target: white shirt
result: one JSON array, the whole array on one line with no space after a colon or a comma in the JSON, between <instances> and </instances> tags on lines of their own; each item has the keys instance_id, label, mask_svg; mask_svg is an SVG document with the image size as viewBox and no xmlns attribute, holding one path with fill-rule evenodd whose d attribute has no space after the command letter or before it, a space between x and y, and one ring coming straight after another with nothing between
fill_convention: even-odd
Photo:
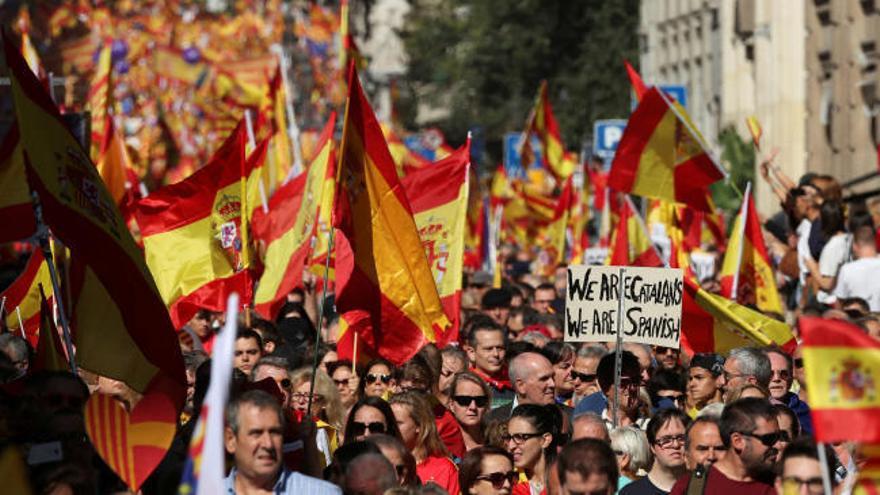
<instances>
[{"instance_id":1,"label":"white shirt","mask_svg":"<svg viewBox=\"0 0 880 495\"><path fill-rule=\"evenodd\" d=\"M841 298L859 297L867 301L871 312L880 311L880 257L862 258L845 264L841 267L837 277L837 283L833 292L836 297Z\"/></svg>"},{"instance_id":2,"label":"white shirt","mask_svg":"<svg viewBox=\"0 0 880 495\"><path fill-rule=\"evenodd\" d=\"M846 262L851 259L851 236L848 234L838 234L829 239L823 248L819 261L819 271L821 276L826 277L836 277L841 266ZM817 299L820 303L827 304L832 304L836 301L835 297L831 293L820 290L817 295Z\"/></svg>"}]
</instances>

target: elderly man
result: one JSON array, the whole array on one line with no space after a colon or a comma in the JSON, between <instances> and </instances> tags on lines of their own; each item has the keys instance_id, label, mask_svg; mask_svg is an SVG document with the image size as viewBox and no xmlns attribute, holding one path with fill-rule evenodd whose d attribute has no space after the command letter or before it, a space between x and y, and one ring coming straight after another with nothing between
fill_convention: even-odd
<instances>
[{"instance_id":1,"label":"elderly man","mask_svg":"<svg viewBox=\"0 0 880 495\"><path fill-rule=\"evenodd\" d=\"M597 345L585 345L578 350L572 371L572 377L575 387L574 404L576 405L581 399L599 391L599 386L596 377L596 371L599 361L608 352L604 347Z\"/></svg>"},{"instance_id":2,"label":"elderly man","mask_svg":"<svg viewBox=\"0 0 880 495\"><path fill-rule=\"evenodd\" d=\"M572 421L572 440L576 440L584 438L591 438L604 441L610 443L610 438L609 431L604 421L600 415L593 412L584 412L575 415Z\"/></svg>"},{"instance_id":3,"label":"elderly man","mask_svg":"<svg viewBox=\"0 0 880 495\"><path fill-rule=\"evenodd\" d=\"M256 493L295 494L304 493L328 495L341 493L340 489L330 483L289 470L282 466L282 440L284 429L284 417L278 401L266 392L255 390L250 390L231 400L226 409L225 449L234 459L234 466L225 480L225 492L229 494L244 493Z\"/></svg>"},{"instance_id":4,"label":"elderly man","mask_svg":"<svg viewBox=\"0 0 880 495\"><path fill-rule=\"evenodd\" d=\"M696 418L688 427L685 442L687 469L691 472L701 466L704 470L722 458L727 451L721 439L718 420L707 416Z\"/></svg>"},{"instance_id":5,"label":"elderly man","mask_svg":"<svg viewBox=\"0 0 880 495\"><path fill-rule=\"evenodd\" d=\"M765 351L761 349L752 347L742 347L731 350L723 368L723 372L720 378L719 383L725 402L729 401L734 391L747 384L756 384L767 390L771 379L772 373L770 361Z\"/></svg>"},{"instance_id":6,"label":"elderly man","mask_svg":"<svg viewBox=\"0 0 880 495\"><path fill-rule=\"evenodd\" d=\"M499 420L506 421L515 407L520 404L534 404L543 405L555 403L555 385L554 378L555 372L551 363L547 358L537 352L525 352L516 356L510 363L508 373L515 392L514 401L507 405L492 410L488 416L489 421Z\"/></svg>"},{"instance_id":7,"label":"elderly man","mask_svg":"<svg viewBox=\"0 0 880 495\"><path fill-rule=\"evenodd\" d=\"M691 483L698 483L703 485L698 493L735 493L739 495L768 495L777 493L773 485L775 460L781 447L782 439L774 411L767 400L756 398L745 398L726 405L721 417L720 428L722 442L728 450L724 457L713 464L703 476L685 475L678 480L670 493L674 495L683 495L690 492L688 488Z\"/></svg>"},{"instance_id":8,"label":"elderly man","mask_svg":"<svg viewBox=\"0 0 880 495\"><path fill-rule=\"evenodd\" d=\"M765 351L770 361L772 373L769 388L771 398L786 406L794 412L803 431L809 435L813 434L812 421L809 406L794 393L790 391L794 379L793 358L779 348L771 348Z\"/></svg>"}]
</instances>

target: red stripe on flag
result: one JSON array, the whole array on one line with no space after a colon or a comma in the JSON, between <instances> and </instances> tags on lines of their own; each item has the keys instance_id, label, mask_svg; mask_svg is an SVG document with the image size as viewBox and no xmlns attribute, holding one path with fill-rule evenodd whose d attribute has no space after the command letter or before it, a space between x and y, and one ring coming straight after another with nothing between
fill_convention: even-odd
<instances>
[{"instance_id":1,"label":"red stripe on flag","mask_svg":"<svg viewBox=\"0 0 880 495\"><path fill-rule=\"evenodd\" d=\"M615 164L626 165L613 167L607 182L608 186L618 191L631 191L638 173L641 157L657 126L667 113L668 107L656 88L652 87L646 93L639 105L630 117L627 127L627 131L633 138L626 141L620 141L622 146L616 151Z\"/></svg>"}]
</instances>

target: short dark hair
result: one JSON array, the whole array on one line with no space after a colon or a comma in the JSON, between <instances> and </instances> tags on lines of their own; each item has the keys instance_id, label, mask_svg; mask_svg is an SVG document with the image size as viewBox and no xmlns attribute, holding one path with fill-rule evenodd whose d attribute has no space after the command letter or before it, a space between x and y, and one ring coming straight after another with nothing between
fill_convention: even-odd
<instances>
[{"instance_id":1,"label":"short dark hair","mask_svg":"<svg viewBox=\"0 0 880 495\"><path fill-rule=\"evenodd\" d=\"M731 444L731 435L735 432L742 432L751 433L757 428L756 419L761 418L768 420L775 419L776 414L770 404L766 399L758 398L743 398L726 405L721 416L719 428L722 441L725 446L729 448Z\"/></svg>"},{"instance_id":2,"label":"short dark hair","mask_svg":"<svg viewBox=\"0 0 880 495\"><path fill-rule=\"evenodd\" d=\"M467 335L467 343L472 347L476 347L476 333L480 331L493 331L500 332L504 337L506 343L506 333L503 328L499 325L487 315L475 315L470 322L470 329Z\"/></svg>"},{"instance_id":3,"label":"short dark hair","mask_svg":"<svg viewBox=\"0 0 880 495\"><path fill-rule=\"evenodd\" d=\"M784 415L788 417L792 425L792 439L799 437L801 435L802 429L799 419L792 409L785 405L781 404L773 404L772 407L776 416Z\"/></svg>"},{"instance_id":4,"label":"short dark hair","mask_svg":"<svg viewBox=\"0 0 880 495\"><path fill-rule=\"evenodd\" d=\"M540 434L550 433L552 437L552 441L545 450L545 457L548 465L555 456L558 446L565 443L562 438L563 421L563 415L558 405L554 404L541 405L533 404L519 404L511 413L510 419L517 417L528 421L536 430Z\"/></svg>"},{"instance_id":5,"label":"short dark hair","mask_svg":"<svg viewBox=\"0 0 880 495\"><path fill-rule=\"evenodd\" d=\"M646 430L646 435L650 445L654 445L658 433L661 428L676 419L681 422L685 430L690 424L691 420L689 416L681 410L673 408L668 408L659 411L652 417L648 423Z\"/></svg>"},{"instance_id":6,"label":"short dark hair","mask_svg":"<svg viewBox=\"0 0 880 495\"><path fill-rule=\"evenodd\" d=\"M616 352L612 351L601 358L596 371L597 377L600 387L603 392L607 392L614 384L614 380L616 356ZM638 359L633 353L623 350L621 353L621 376L630 377L641 377L641 369Z\"/></svg>"},{"instance_id":7,"label":"short dark hair","mask_svg":"<svg viewBox=\"0 0 880 495\"><path fill-rule=\"evenodd\" d=\"M578 473L585 479L589 478L591 474L605 475L609 483L616 491L619 473L615 455L608 443L597 439L588 438L576 440L570 443L563 448L559 456L557 466L560 483L565 486L566 472Z\"/></svg>"},{"instance_id":8,"label":"short dark hair","mask_svg":"<svg viewBox=\"0 0 880 495\"><path fill-rule=\"evenodd\" d=\"M463 493L468 493L470 487L477 481L476 478L481 475L482 463L483 459L489 456L502 456L509 460L513 465L513 460L511 454L506 450L498 447L486 445L473 449L467 452L462 459L459 465L459 484Z\"/></svg>"},{"instance_id":9,"label":"short dark hair","mask_svg":"<svg viewBox=\"0 0 880 495\"><path fill-rule=\"evenodd\" d=\"M788 369L790 372L794 370L793 364L793 360L792 356L777 345L773 345L766 348L765 352L769 359L769 354L774 353L781 356L785 359Z\"/></svg>"},{"instance_id":10,"label":"short dark hair","mask_svg":"<svg viewBox=\"0 0 880 495\"><path fill-rule=\"evenodd\" d=\"M681 373L671 370L661 369L654 374L650 379L647 385L648 392L652 398L655 398L657 393L662 390L677 390L675 391L685 392L685 381Z\"/></svg>"},{"instance_id":11,"label":"short dark hair","mask_svg":"<svg viewBox=\"0 0 880 495\"><path fill-rule=\"evenodd\" d=\"M537 350L537 352L543 355L554 365L559 363L566 359L575 357L576 351L572 344L560 341L549 341L544 347Z\"/></svg>"},{"instance_id":12,"label":"short dark hair","mask_svg":"<svg viewBox=\"0 0 880 495\"><path fill-rule=\"evenodd\" d=\"M236 336L236 340L243 339L252 339L256 341L258 347L262 353L263 343L261 336L255 331L251 329L247 328L243 328L239 327Z\"/></svg>"},{"instance_id":13,"label":"short dark hair","mask_svg":"<svg viewBox=\"0 0 880 495\"><path fill-rule=\"evenodd\" d=\"M385 433L400 440L401 436L392 410L388 402L378 397L364 397L356 402L352 407L345 425L344 432L344 440L345 444L352 443L356 441L355 435L353 433L353 427L354 419L358 410L363 407L372 407L380 411L385 419L386 427Z\"/></svg>"},{"instance_id":14,"label":"short dark hair","mask_svg":"<svg viewBox=\"0 0 880 495\"><path fill-rule=\"evenodd\" d=\"M284 415L280 404L276 398L263 390L252 389L239 394L232 399L227 406L226 411L226 424L237 436L239 428L239 413L242 405L248 404L260 410L270 409L277 414L282 428L284 428Z\"/></svg>"},{"instance_id":15,"label":"short dark hair","mask_svg":"<svg viewBox=\"0 0 880 495\"><path fill-rule=\"evenodd\" d=\"M794 458L806 458L814 460L821 463L818 455L817 446L813 439L807 436L803 436L795 439L786 447L782 454L778 467L780 476L783 472L784 466L787 460ZM834 462L835 456L833 451L829 446L825 445L827 466L827 472L834 473L835 469ZM830 476L832 485L837 485L836 476Z\"/></svg>"},{"instance_id":16,"label":"short dark hair","mask_svg":"<svg viewBox=\"0 0 880 495\"><path fill-rule=\"evenodd\" d=\"M354 372L354 368L351 361L347 359L343 359L341 360L335 361L327 364L327 374L332 377L336 370L343 368L347 368L353 372Z\"/></svg>"}]
</instances>

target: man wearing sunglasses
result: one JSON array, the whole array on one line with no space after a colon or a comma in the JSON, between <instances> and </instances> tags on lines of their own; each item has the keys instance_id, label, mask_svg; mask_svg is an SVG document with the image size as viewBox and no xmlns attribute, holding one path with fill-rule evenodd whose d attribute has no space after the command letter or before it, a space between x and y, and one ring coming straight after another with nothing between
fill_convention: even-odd
<instances>
[{"instance_id":1,"label":"man wearing sunglasses","mask_svg":"<svg viewBox=\"0 0 880 495\"><path fill-rule=\"evenodd\" d=\"M767 350L767 355L770 361L772 374L769 389L770 394L772 399L786 406L794 412L803 431L812 436L813 430L810 409L807 403L799 398L797 394L790 391L794 378L794 365L792 357L778 348L771 348Z\"/></svg>"},{"instance_id":2,"label":"man wearing sunglasses","mask_svg":"<svg viewBox=\"0 0 880 495\"><path fill-rule=\"evenodd\" d=\"M705 472L701 470L680 478L672 489L671 495L685 495L691 483L699 483L703 484L701 493L746 495L768 495L777 493L773 485L775 461L778 453L782 446L782 438L773 408L767 400L758 398L744 398L727 405L722 414L720 425L722 443L727 449L727 453Z\"/></svg>"}]
</instances>

